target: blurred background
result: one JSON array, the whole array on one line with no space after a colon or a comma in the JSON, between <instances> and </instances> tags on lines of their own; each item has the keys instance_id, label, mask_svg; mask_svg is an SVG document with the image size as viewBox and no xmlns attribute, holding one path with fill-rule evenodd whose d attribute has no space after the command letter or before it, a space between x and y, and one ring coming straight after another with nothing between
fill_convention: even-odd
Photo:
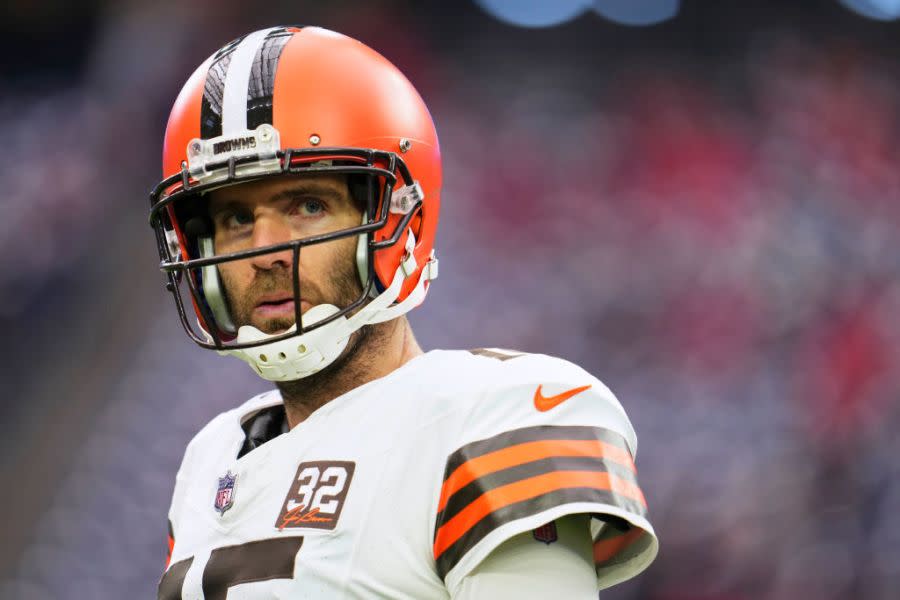
<instances>
[{"instance_id":1,"label":"blurred background","mask_svg":"<svg viewBox=\"0 0 900 600\"><path fill-rule=\"evenodd\" d=\"M425 349L499 346L562 356L586 367L615 390L639 431L638 469L662 545L658 559L642 576L602 594L605 599L897 598L900 587L900 171L900 3L895 0L738 1L606 0L404 2L183 0L82 1L8 0L0 10L0 122L5 158L0 164L0 399L4 533L0 598L152 598L165 560L166 511L185 443L211 417L267 387L244 364L195 347L183 333L163 284L148 218L148 193L160 178L161 143L169 107L192 69L217 48L242 33L275 24L317 24L352 35L380 51L407 73L433 111L446 163L439 250L442 276L411 320Z\"/></svg>"}]
</instances>

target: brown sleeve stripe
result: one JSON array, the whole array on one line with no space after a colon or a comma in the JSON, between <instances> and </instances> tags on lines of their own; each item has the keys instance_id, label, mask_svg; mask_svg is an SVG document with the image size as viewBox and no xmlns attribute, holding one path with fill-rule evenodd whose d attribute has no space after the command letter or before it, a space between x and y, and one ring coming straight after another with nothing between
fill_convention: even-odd
<instances>
[{"instance_id":1,"label":"brown sleeve stripe","mask_svg":"<svg viewBox=\"0 0 900 600\"><path fill-rule=\"evenodd\" d=\"M491 497L486 503L496 502L491 511L483 517L473 522L473 514L460 513L459 518L454 524L458 529L441 529L435 542L433 550L439 575L443 579L447 574L467 552L492 531L501 525L540 513L560 505L581 502L611 505L633 512L644 511L640 502L603 488L604 479L609 479L609 475L604 473L590 473L586 475L573 472L574 477L565 479L567 484L580 480L585 481L591 485L580 487L561 487L541 494L528 497L521 501L503 504L504 498ZM550 473L550 478L560 474ZM472 522L468 529L462 528ZM551 483L545 480L544 484Z\"/></svg>"},{"instance_id":2,"label":"brown sleeve stripe","mask_svg":"<svg viewBox=\"0 0 900 600\"><path fill-rule=\"evenodd\" d=\"M488 490L492 490L515 482L551 472L586 471L606 472L622 480L630 482L636 486L637 482L632 471L616 463L594 455L584 455L580 456L551 456L482 475L455 491L446 502L442 501L438 518L438 527L449 521ZM636 502L636 508L643 514L645 508Z\"/></svg>"},{"instance_id":3,"label":"brown sleeve stripe","mask_svg":"<svg viewBox=\"0 0 900 600\"><path fill-rule=\"evenodd\" d=\"M552 457L586 457L603 460L608 463L616 463L633 475L636 471L630 454L617 446L597 440L578 440L557 439L528 442L504 448L469 460L458 467L444 480L438 510L442 511L451 497L464 487L472 482L497 471Z\"/></svg>"},{"instance_id":4,"label":"brown sleeve stripe","mask_svg":"<svg viewBox=\"0 0 900 600\"><path fill-rule=\"evenodd\" d=\"M545 440L565 440L570 441L583 440L600 441L610 445L615 446L628 453L631 462L631 455L626 442L622 436L615 432L604 428L585 426L565 426L543 425L507 431L487 439L472 442L460 448L449 457L445 471L445 480L452 476L453 472L463 464L472 459L515 445Z\"/></svg>"},{"instance_id":5,"label":"brown sleeve stripe","mask_svg":"<svg viewBox=\"0 0 900 600\"><path fill-rule=\"evenodd\" d=\"M457 540L469 529L485 517L500 508L554 491L569 488L586 488L599 490L619 495L636 502L643 507L647 506L640 488L632 481L619 478L607 472L587 471L553 471L505 485L485 492L455 515L440 524L435 537L434 550L436 557Z\"/></svg>"},{"instance_id":6,"label":"brown sleeve stripe","mask_svg":"<svg viewBox=\"0 0 900 600\"><path fill-rule=\"evenodd\" d=\"M439 500L434 538L433 553L443 576L477 543L496 528L506 523L537 514L560 504L580 502L606 504L640 515L646 515L646 502L636 480L636 469L624 438L612 430L587 426L558 426L544 425L513 430L463 446L449 457Z\"/></svg>"}]
</instances>

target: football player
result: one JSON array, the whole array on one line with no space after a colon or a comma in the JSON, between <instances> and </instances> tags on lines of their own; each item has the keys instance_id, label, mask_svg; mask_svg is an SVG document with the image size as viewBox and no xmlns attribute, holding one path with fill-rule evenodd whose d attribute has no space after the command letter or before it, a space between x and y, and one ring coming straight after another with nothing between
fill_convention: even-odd
<instances>
[{"instance_id":1,"label":"football player","mask_svg":"<svg viewBox=\"0 0 900 600\"><path fill-rule=\"evenodd\" d=\"M198 345L240 358L277 387L212 420L189 444L176 479L170 514L169 560L159 586L159 598L595 598L598 590L634 576L652 562L658 547L635 471L636 436L623 408L604 384L574 364L548 356L496 350L422 352L404 314L422 302L439 271L434 249L441 190L441 161L436 133L428 109L409 81L388 60L356 40L317 27L277 27L250 33L220 48L191 75L174 104L164 138L163 180L151 194L151 217L166 279L186 331Z\"/></svg>"}]
</instances>

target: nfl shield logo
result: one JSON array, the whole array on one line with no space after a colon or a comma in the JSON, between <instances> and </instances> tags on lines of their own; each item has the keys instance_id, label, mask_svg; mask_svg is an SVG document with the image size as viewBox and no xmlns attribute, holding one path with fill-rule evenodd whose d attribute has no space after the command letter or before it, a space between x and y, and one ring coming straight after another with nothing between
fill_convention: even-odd
<instances>
[{"instance_id":1,"label":"nfl shield logo","mask_svg":"<svg viewBox=\"0 0 900 600\"><path fill-rule=\"evenodd\" d=\"M234 500L234 491L236 479L236 474L233 476L229 470L224 477L218 478L218 486L214 504L214 508L222 515L226 511L233 506Z\"/></svg>"},{"instance_id":2,"label":"nfl shield logo","mask_svg":"<svg viewBox=\"0 0 900 600\"><path fill-rule=\"evenodd\" d=\"M535 540L548 544L558 541L558 536L555 521L552 521L533 530L533 536Z\"/></svg>"}]
</instances>

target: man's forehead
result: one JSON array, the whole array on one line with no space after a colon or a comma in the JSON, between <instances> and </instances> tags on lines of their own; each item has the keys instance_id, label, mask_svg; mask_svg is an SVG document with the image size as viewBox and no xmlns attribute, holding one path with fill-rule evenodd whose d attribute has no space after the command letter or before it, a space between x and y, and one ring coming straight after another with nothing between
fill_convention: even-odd
<instances>
[{"instance_id":1,"label":"man's forehead","mask_svg":"<svg viewBox=\"0 0 900 600\"><path fill-rule=\"evenodd\" d=\"M225 187L211 191L208 196L212 203L229 202L256 202L276 198L285 193L300 193L321 194L340 197L348 197L349 193L346 176L338 174L325 173L316 174L282 175Z\"/></svg>"}]
</instances>

